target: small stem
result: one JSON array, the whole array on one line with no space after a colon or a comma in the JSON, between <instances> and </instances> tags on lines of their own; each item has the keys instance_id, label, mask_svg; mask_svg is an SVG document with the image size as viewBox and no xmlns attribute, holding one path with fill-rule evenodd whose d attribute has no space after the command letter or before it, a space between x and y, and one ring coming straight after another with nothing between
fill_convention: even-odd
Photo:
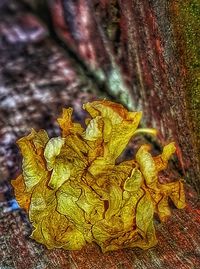
<instances>
[{"instance_id":1,"label":"small stem","mask_svg":"<svg viewBox=\"0 0 200 269\"><path fill-rule=\"evenodd\" d=\"M142 134L140 133L144 134L143 133L152 135L156 136L158 132L157 131L156 129L152 128L140 128L136 130L134 134L135 135Z\"/></svg>"}]
</instances>

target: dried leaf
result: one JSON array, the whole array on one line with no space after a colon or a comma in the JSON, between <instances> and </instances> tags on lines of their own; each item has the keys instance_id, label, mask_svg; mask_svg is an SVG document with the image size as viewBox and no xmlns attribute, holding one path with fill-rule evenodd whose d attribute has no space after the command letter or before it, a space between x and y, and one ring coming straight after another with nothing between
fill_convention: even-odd
<instances>
[{"instance_id":1,"label":"dried leaf","mask_svg":"<svg viewBox=\"0 0 200 269\"><path fill-rule=\"evenodd\" d=\"M22 165L24 182L25 182L26 190L29 191L39 182L47 177L48 172L46 170L46 166L43 155L43 149L41 152L41 149L45 147L46 142L41 137L41 132L36 133L33 129L30 135L24 137L17 141L18 146L19 146L23 156L24 156ZM40 147L38 147L37 141L40 141Z\"/></svg>"},{"instance_id":2,"label":"dried leaf","mask_svg":"<svg viewBox=\"0 0 200 269\"><path fill-rule=\"evenodd\" d=\"M145 179L147 185L152 187L157 181L157 172L155 163L153 159L153 158L149 152L150 148L148 145L145 145L141 146L136 155L136 160L138 163L140 167L140 169Z\"/></svg>"},{"instance_id":3,"label":"dried leaf","mask_svg":"<svg viewBox=\"0 0 200 269\"><path fill-rule=\"evenodd\" d=\"M132 171L131 176L126 179L124 185L124 189L127 191L138 191L140 189L143 179L142 174L138 168L134 168Z\"/></svg>"},{"instance_id":4,"label":"dried leaf","mask_svg":"<svg viewBox=\"0 0 200 269\"><path fill-rule=\"evenodd\" d=\"M55 247L70 250L79 250L88 243L95 242L100 246L103 252L129 247L138 247L145 249L152 247L157 243L153 218L156 212L162 221L166 220L171 214L168 202L170 198L176 207L185 208L185 198L182 180L165 184L158 183L158 172L166 168L170 156L176 151L175 143L171 143L165 146L161 155L154 157L150 154L150 147L146 145L141 146L137 152L135 160L126 161L116 164L116 160L122 152L133 135L142 132L140 131L155 133L155 130L144 129L136 130L141 117L141 112L128 112L122 105L104 100L85 104L84 108L91 116L86 122L86 129L84 130L79 123L72 123L72 109L63 109L63 114L58 120L62 133L62 137L50 138L44 130L37 132L32 130L30 135L22 138L18 141L23 157L23 173L12 183L15 190L16 197L21 207L26 209L33 226L32 238L51 249Z\"/></svg>"},{"instance_id":5,"label":"dried leaf","mask_svg":"<svg viewBox=\"0 0 200 269\"><path fill-rule=\"evenodd\" d=\"M139 200L136 211L136 223L137 227L143 236L144 235L145 235L149 226L153 220L154 208L150 195L148 193L145 193L143 197Z\"/></svg>"},{"instance_id":6,"label":"dried leaf","mask_svg":"<svg viewBox=\"0 0 200 269\"><path fill-rule=\"evenodd\" d=\"M73 109L72 108L68 108L68 109L63 108L63 112L61 117L57 119L59 125L62 131L62 136L65 137L69 135L70 134L72 134L76 133L81 134L83 131L83 129L80 124L76 123L73 123L71 118L72 116Z\"/></svg>"},{"instance_id":7,"label":"dried leaf","mask_svg":"<svg viewBox=\"0 0 200 269\"><path fill-rule=\"evenodd\" d=\"M62 138L58 137L54 138L51 138L48 142L45 148L44 152L44 156L46 160L47 166L47 168L49 171L53 169L55 165L56 161L56 157L60 154L61 149L63 146L65 142L66 141Z\"/></svg>"},{"instance_id":8,"label":"dried leaf","mask_svg":"<svg viewBox=\"0 0 200 269\"><path fill-rule=\"evenodd\" d=\"M48 183L48 186L53 189L57 189L62 186L62 184L70 178L70 169L68 164L62 163L57 163L54 168L52 172L51 177Z\"/></svg>"},{"instance_id":9,"label":"dried leaf","mask_svg":"<svg viewBox=\"0 0 200 269\"><path fill-rule=\"evenodd\" d=\"M23 208L28 212L30 204L31 198L31 193L26 191L26 188L24 180L23 175L19 175L16 179L12 181L12 184L14 188L15 194L15 196L21 208Z\"/></svg>"}]
</instances>

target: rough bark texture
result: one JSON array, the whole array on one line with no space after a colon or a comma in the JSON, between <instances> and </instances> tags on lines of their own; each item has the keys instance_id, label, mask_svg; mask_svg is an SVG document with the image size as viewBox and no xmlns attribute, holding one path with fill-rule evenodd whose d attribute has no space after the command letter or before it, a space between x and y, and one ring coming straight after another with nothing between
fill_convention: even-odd
<instances>
[{"instance_id":1,"label":"rough bark texture","mask_svg":"<svg viewBox=\"0 0 200 269\"><path fill-rule=\"evenodd\" d=\"M187 103L188 88L186 88L185 82L188 78L189 74L183 74L184 67L181 63L181 55L178 47L178 42L175 38L176 32L172 30L174 26L169 18L178 15L170 10L172 3L163 1L142 1L120 1L120 6L122 13L123 27L124 35L126 35L125 43L128 41L127 55L125 56L128 60L127 63L129 71L133 80L132 88L134 92L136 108L141 108L144 112L146 124L151 124L159 130L161 143L172 140L176 141L179 150L179 165L185 178L198 189L200 188L199 167L199 162L198 157L199 153L197 137L198 130L196 126L196 135L192 126L192 120L197 121L197 115L191 113Z\"/></svg>"},{"instance_id":2,"label":"rough bark texture","mask_svg":"<svg viewBox=\"0 0 200 269\"><path fill-rule=\"evenodd\" d=\"M16 139L29 133L31 128L47 130L51 137L60 134L55 120L61 112L62 107L73 106L75 110L75 119L83 122L84 115L81 109L82 103L106 96L135 109L144 111L143 124L149 127L157 127L159 134L154 151L160 150L157 147L171 141L176 141L178 147L177 156L172 165L175 170L167 173L183 178L199 191L198 130L198 103L195 98L198 94L198 87L192 95L192 90L186 85L194 85L197 74L187 64L188 50L185 52L184 30L187 9L181 9L179 2L156 0L158 1L141 1L129 0L125 1L107 0L92 1L86 0L68 1L68 8L65 0L45 1L20 1L10 0L0 2L0 160L1 164L0 171L0 269L42 268L98 268L116 269L123 268L175 268L194 269L200 268L200 219L197 193L188 186L186 190L188 204L185 210L173 210L173 215L166 224L157 223L159 245L150 250L129 249L103 254L96 245L89 245L81 251L70 252L61 250L49 250L28 238L31 227L24 212L20 209L13 211L12 201L13 195L8 181L20 172L20 155L15 143ZM18 2L31 2L36 11L38 3L48 8L52 15L51 27L49 37L46 29L27 8ZM39 12L38 16L50 27L49 18ZM131 143L127 155L134 154L135 146ZM136 138L138 145L151 138ZM193 49L194 60L197 50ZM62 5L66 7L63 13ZM99 44L103 47L102 51Z\"/></svg>"},{"instance_id":3,"label":"rough bark texture","mask_svg":"<svg viewBox=\"0 0 200 269\"><path fill-rule=\"evenodd\" d=\"M200 2L196 0L191 1L186 1L184 4L180 1L176 1L171 5L171 9L173 25L177 42L179 55L181 55L180 59L185 80L184 81L184 88L186 95L186 101L189 115L191 119L191 127L193 131L194 139L197 148L197 152L199 161L200 161L200 82L200 61L199 52L200 48L199 44L200 36L200 23L199 19L200 13Z\"/></svg>"}]
</instances>

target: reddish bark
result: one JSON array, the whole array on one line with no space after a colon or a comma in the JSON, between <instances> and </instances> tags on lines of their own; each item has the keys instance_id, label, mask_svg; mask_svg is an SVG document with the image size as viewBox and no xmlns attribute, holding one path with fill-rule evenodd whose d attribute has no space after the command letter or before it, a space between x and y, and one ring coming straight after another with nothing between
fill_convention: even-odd
<instances>
[{"instance_id":1,"label":"reddish bark","mask_svg":"<svg viewBox=\"0 0 200 269\"><path fill-rule=\"evenodd\" d=\"M199 189L199 175L200 175L197 150L188 109L186 102L186 95L183 78L182 68L177 57L177 52L175 48L175 40L172 39L172 33L166 24L164 29L159 28L158 19L160 10L154 10L147 0L139 3L139 1L120 1L121 14L122 14L124 43L128 41L127 51L124 52L124 57L126 57L130 76L134 78L132 88L135 98L135 104L136 108L141 108L144 112L144 119L147 125L152 125L159 130L159 138L162 144L172 140L176 142L177 148L177 154L179 162L180 173L197 189ZM166 6L163 20L170 16L170 6ZM171 46L164 40L170 38Z\"/></svg>"}]
</instances>

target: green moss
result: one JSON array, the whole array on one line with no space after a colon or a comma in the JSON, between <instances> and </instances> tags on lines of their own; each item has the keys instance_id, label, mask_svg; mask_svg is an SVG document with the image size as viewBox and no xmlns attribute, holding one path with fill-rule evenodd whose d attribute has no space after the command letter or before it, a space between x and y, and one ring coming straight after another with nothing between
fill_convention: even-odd
<instances>
[{"instance_id":1,"label":"green moss","mask_svg":"<svg viewBox=\"0 0 200 269\"><path fill-rule=\"evenodd\" d=\"M179 33L179 38L181 38L178 43L182 46L183 55L182 55L186 69L186 74L187 100L193 124L194 131L196 135L197 141L198 146L200 147L200 44L200 0L193 0L187 1L177 0L175 6L176 12L175 16L177 16L175 19L176 26L175 27Z\"/></svg>"}]
</instances>

